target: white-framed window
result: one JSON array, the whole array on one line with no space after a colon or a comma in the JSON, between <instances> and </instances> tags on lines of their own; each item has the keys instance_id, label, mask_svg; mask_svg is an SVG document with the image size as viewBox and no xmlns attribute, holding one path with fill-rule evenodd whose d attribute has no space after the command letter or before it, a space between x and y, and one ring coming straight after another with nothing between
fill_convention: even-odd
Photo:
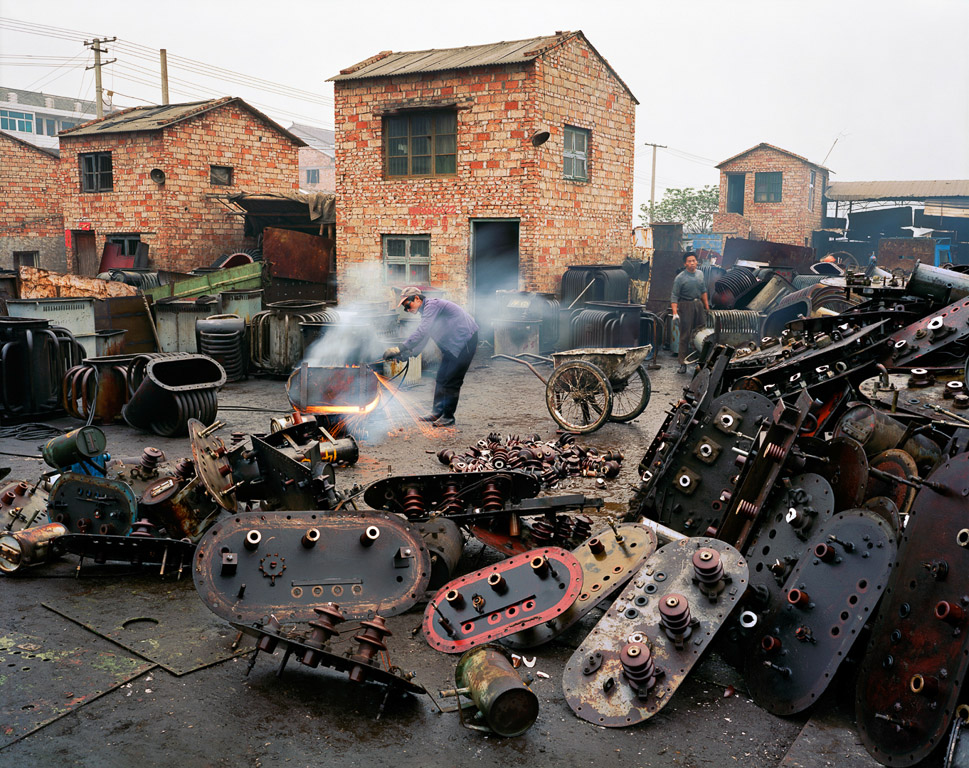
<instances>
[{"instance_id":1,"label":"white-framed window","mask_svg":"<svg viewBox=\"0 0 969 768\"><path fill-rule=\"evenodd\" d=\"M319 169L306 169L306 184L319 184Z\"/></svg>"},{"instance_id":2,"label":"white-framed window","mask_svg":"<svg viewBox=\"0 0 969 768\"><path fill-rule=\"evenodd\" d=\"M14 131L34 133L33 123L34 117L32 113L4 109L0 109L0 129Z\"/></svg>"},{"instance_id":3,"label":"white-framed window","mask_svg":"<svg viewBox=\"0 0 969 768\"><path fill-rule=\"evenodd\" d=\"M413 285L427 285L430 281L430 235L382 235L383 256L385 267L385 279L388 284Z\"/></svg>"},{"instance_id":4,"label":"white-framed window","mask_svg":"<svg viewBox=\"0 0 969 768\"><path fill-rule=\"evenodd\" d=\"M590 131L586 129L565 125L564 132L563 174L566 179L586 181L588 177L588 154Z\"/></svg>"}]
</instances>

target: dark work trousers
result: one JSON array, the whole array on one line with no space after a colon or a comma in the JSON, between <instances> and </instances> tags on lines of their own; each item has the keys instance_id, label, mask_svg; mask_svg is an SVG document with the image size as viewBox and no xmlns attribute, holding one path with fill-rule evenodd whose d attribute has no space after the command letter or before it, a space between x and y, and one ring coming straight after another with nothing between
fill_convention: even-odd
<instances>
[{"instance_id":1,"label":"dark work trousers","mask_svg":"<svg viewBox=\"0 0 969 768\"><path fill-rule=\"evenodd\" d=\"M432 414L449 418L454 417L465 375L472 361L478 345L478 334L475 333L457 356L441 349L442 358L436 378Z\"/></svg>"},{"instance_id":2,"label":"dark work trousers","mask_svg":"<svg viewBox=\"0 0 969 768\"><path fill-rule=\"evenodd\" d=\"M702 300L698 299L678 303L679 325L679 338L678 359L680 364L684 364L692 348L692 337L695 331L705 324L705 313Z\"/></svg>"}]
</instances>

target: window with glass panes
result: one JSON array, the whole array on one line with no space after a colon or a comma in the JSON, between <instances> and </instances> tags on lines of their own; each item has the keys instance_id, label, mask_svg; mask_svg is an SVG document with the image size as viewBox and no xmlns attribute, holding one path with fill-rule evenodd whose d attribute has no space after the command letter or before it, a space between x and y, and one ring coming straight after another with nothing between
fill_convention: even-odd
<instances>
[{"instance_id":1,"label":"window with glass panes","mask_svg":"<svg viewBox=\"0 0 969 768\"><path fill-rule=\"evenodd\" d=\"M782 198L782 172L764 172L760 173L755 173L755 202L781 202Z\"/></svg>"},{"instance_id":2,"label":"window with glass panes","mask_svg":"<svg viewBox=\"0 0 969 768\"><path fill-rule=\"evenodd\" d=\"M27 132L31 133L34 131L33 124L33 114L24 112L2 109L0 109L0 129L14 131Z\"/></svg>"},{"instance_id":3,"label":"window with glass panes","mask_svg":"<svg viewBox=\"0 0 969 768\"><path fill-rule=\"evenodd\" d=\"M408 285L429 283L430 251L430 236L409 236L383 235L383 245L386 283Z\"/></svg>"},{"instance_id":4,"label":"window with glass panes","mask_svg":"<svg viewBox=\"0 0 969 768\"><path fill-rule=\"evenodd\" d=\"M384 118L385 152L385 169L387 177L454 175L456 171L456 146L457 114L452 110L408 112Z\"/></svg>"},{"instance_id":5,"label":"window with glass panes","mask_svg":"<svg viewBox=\"0 0 969 768\"><path fill-rule=\"evenodd\" d=\"M80 167L82 192L100 192L113 190L112 152L98 152L96 153L83 153L78 155Z\"/></svg>"},{"instance_id":6,"label":"window with glass panes","mask_svg":"<svg viewBox=\"0 0 969 768\"><path fill-rule=\"evenodd\" d=\"M564 143L563 166L564 177L568 179L583 180L588 180L588 156L589 130L570 126L564 126Z\"/></svg>"}]
</instances>

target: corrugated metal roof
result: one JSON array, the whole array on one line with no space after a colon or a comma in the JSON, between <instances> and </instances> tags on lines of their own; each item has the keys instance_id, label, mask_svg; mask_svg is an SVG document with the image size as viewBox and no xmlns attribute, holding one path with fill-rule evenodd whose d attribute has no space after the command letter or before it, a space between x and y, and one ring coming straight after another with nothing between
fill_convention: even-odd
<instances>
[{"instance_id":1,"label":"corrugated metal roof","mask_svg":"<svg viewBox=\"0 0 969 768\"><path fill-rule=\"evenodd\" d=\"M405 52L384 51L343 70L328 81L342 81L384 77L530 62L573 37L579 36L600 59L630 96L635 103L639 103L627 85L609 63L592 45L581 31L569 32L557 32L553 35L467 47Z\"/></svg>"},{"instance_id":2,"label":"corrugated metal roof","mask_svg":"<svg viewBox=\"0 0 969 768\"><path fill-rule=\"evenodd\" d=\"M770 149L787 155L795 158L813 167L830 172L830 169L811 161L804 157L774 145L763 142L723 161L714 167L719 169L743 156L762 148Z\"/></svg>"},{"instance_id":3,"label":"corrugated metal roof","mask_svg":"<svg viewBox=\"0 0 969 768\"><path fill-rule=\"evenodd\" d=\"M838 201L897 200L922 200L930 198L961 197L969 197L969 180L919 180L914 181L874 181L852 182L834 182L827 187L825 194L829 200Z\"/></svg>"},{"instance_id":4,"label":"corrugated metal roof","mask_svg":"<svg viewBox=\"0 0 969 768\"><path fill-rule=\"evenodd\" d=\"M306 146L305 142L238 97L224 97L217 99L179 104L132 107L107 116L100 120L94 120L61 132L58 137L62 140L74 137L160 130L180 122L193 119L214 109L235 103L292 140L298 146Z\"/></svg>"}]
</instances>

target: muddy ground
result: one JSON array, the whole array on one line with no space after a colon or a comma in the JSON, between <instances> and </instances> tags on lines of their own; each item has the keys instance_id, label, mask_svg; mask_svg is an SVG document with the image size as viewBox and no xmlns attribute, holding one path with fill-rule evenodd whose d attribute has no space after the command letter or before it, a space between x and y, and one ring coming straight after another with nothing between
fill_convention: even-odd
<instances>
[{"instance_id":1,"label":"muddy ground","mask_svg":"<svg viewBox=\"0 0 969 768\"><path fill-rule=\"evenodd\" d=\"M247 656L208 661L204 655L213 648L227 657L235 633L198 601L187 569L181 580L157 577L157 568L87 565L76 575L76 558L0 581L3 627L0 639L0 766L76 765L101 767L170 764L193 766L555 765L566 766L872 766L838 702L851 701L850 688L835 684L813 717L778 718L758 708L744 691L741 677L712 654L686 682L661 714L641 726L608 730L575 718L560 691L562 669L594 618L542 649L529 673L541 707L537 723L520 738L498 738L463 728L456 714L442 714L428 697L385 697L377 686L352 684L339 674L290 663L281 678L272 659L263 654L246 677ZM491 360L482 348L469 373L453 429L421 430L398 408L361 443L361 461L336 473L340 489L389 475L442 471L435 454L443 448L463 449L491 432L555 437L555 425L545 409L543 384L523 366ZM631 424L610 424L579 441L604 449L621 449L626 456L621 475L600 488L593 479L571 480L554 492L602 495L607 513L623 514L636 483L636 465L687 378L675 373L675 361L664 355L662 369L650 371L653 397L645 413ZM430 649L419 632L423 606L389 620L392 662L417 674L417 680L433 693L453 685L455 658ZM227 385L220 395L220 418L228 424L223 431L268 432L268 418L288 406L282 381L263 379ZM146 444L160 447L170 456L188 455L188 439L161 439L121 426L106 427L109 451L118 456L136 456ZM178 676L143 660L158 650L208 666ZM401 394L419 414L429 405L433 380L427 376ZM14 478L34 479L45 468L41 461L7 456ZM0 451L33 454L37 443L0 439ZM105 640L101 623L116 621L133 633ZM481 548L472 543L465 549L465 569L473 568ZM64 616L85 612L97 634ZM64 418L50 423L66 428L78 424Z\"/></svg>"}]
</instances>

